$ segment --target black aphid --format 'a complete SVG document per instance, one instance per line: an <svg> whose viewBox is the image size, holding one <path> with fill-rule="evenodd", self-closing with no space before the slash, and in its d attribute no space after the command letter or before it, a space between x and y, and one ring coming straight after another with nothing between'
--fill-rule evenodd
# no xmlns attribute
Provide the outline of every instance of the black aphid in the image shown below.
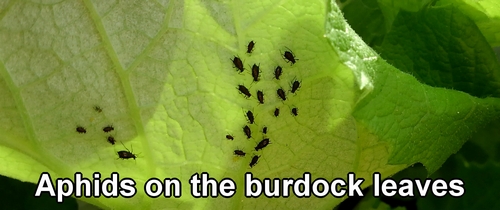
<svg viewBox="0 0 500 210"><path fill-rule="evenodd" d="M242 62L240 58L236 56L235 56L233 60L231 60L236 68L240 71L240 73L244 71L244 67Z"/></svg>
<svg viewBox="0 0 500 210"><path fill-rule="evenodd" d="M234 140L233 136L228 134L227 136L226 134L226 139L230 140Z"/></svg>
<svg viewBox="0 0 500 210"><path fill-rule="evenodd" d="M279 80L281 75L282 75L282 68L281 66L277 66L274 72L275 79Z"/></svg>
<svg viewBox="0 0 500 210"><path fill-rule="evenodd" d="M265 139L264 139L258 143L258 144L255 148L256 151L260 150L264 148L269 144L270 144L270 140L267 138Z"/></svg>
<svg viewBox="0 0 500 210"><path fill-rule="evenodd" d="M244 156L247 154L241 150L234 150L234 155L239 156Z"/></svg>
<svg viewBox="0 0 500 210"><path fill-rule="evenodd" d="M133 158L134 160L138 157L136 155L128 151L127 151L121 150L123 151L118 151L117 153L119 157L118 159L128 159Z"/></svg>
<svg viewBox="0 0 500 210"><path fill-rule="evenodd" d="M250 54L253 50L255 43L253 40L251 41L250 41L247 47L247 53L249 53Z"/></svg>
<svg viewBox="0 0 500 210"><path fill-rule="evenodd" d="M279 108L275 108L274 112L274 116L277 117L278 117L280 113L280 109Z"/></svg>
<svg viewBox="0 0 500 210"><path fill-rule="evenodd" d="M84 133L82 134L86 133L86 129L81 126L77 126L76 131L79 133Z"/></svg>
<svg viewBox="0 0 500 210"><path fill-rule="evenodd" d="M294 116L297 116L298 114L298 108L292 108L291 111Z"/></svg>
<svg viewBox="0 0 500 210"><path fill-rule="evenodd" d="M243 126L243 130L248 139L251 138L251 131L248 125L247 124L244 128Z"/></svg>
<svg viewBox="0 0 500 210"><path fill-rule="evenodd" d="M103 112L102 111L101 107L97 106L94 106L94 110L99 113Z"/></svg>
<svg viewBox="0 0 500 210"><path fill-rule="evenodd" d="M247 117L251 125L252 124L254 123L254 116L252 112L251 111L247 111L246 114Z"/></svg>
<svg viewBox="0 0 500 210"><path fill-rule="evenodd" d="M264 96L263 91L259 90L257 92L257 97L260 104L264 104Z"/></svg>
<svg viewBox="0 0 500 210"><path fill-rule="evenodd" d="M278 96L284 101L286 100L286 96L284 90L281 88L280 87L277 91Z"/></svg>
<svg viewBox="0 0 500 210"><path fill-rule="evenodd" d="M291 92L294 93L298 90L299 87L300 89L300 82L296 80L292 83L292 87Z"/></svg>
<svg viewBox="0 0 500 210"><path fill-rule="evenodd" d="M251 168L255 166L257 164L258 160L260 157L261 156L254 155L249 165Z"/></svg>
<svg viewBox="0 0 500 210"><path fill-rule="evenodd" d="M238 85L238 90L248 98L249 97L251 97L251 94L247 88L243 85Z"/></svg>
<svg viewBox="0 0 500 210"><path fill-rule="evenodd" d="M262 130L263 134L267 134L268 128L267 127L263 127L263 132Z"/></svg>
<svg viewBox="0 0 500 210"><path fill-rule="evenodd" d="M298 60L300 59L295 58L294 54L291 51L290 49L287 50L290 50L290 51L285 51L284 55L283 55L285 59L286 62L291 62L292 64L292 65L296 63L297 59Z"/></svg>
<svg viewBox="0 0 500 210"><path fill-rule="evenodd" d="M103 128L104 133L105 131L106 133L114 130L114 127L110 125L109 125Z"/></svg>
<svg viewBox="0 0 500 210"><path fill-rule="evenodd" d="M117 158L120 159L128 159L133 158L135 160L137 157L137 155L132 153L132 151L131 153L129 149L128 151L128 147L127 149L123 143L121 144L125 147L126 151L125 150L119 151L117 153L119 157Z"/></svg>
<svg viewBox="0 0 500 210"><path fill-rule="evenodd" d="M107 140L110 144L114 145L116 141L113 136L108 136Z"/></svg>
<svg viewBox="0 0 500 210"><path fill-rule="evenodd" d="M252 73L253 81L255 82L259 81L259 79L260 67L258 65L254 64L253 63L252 69Z"/></svg>

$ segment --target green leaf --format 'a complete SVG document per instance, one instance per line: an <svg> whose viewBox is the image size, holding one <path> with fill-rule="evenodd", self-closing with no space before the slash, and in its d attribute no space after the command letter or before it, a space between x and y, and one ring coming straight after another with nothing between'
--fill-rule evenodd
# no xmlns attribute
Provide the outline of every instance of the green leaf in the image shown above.
<svg viewBox="0 0 500 210"><path fill-rule="evenodd" d="M350 25L356 32L356 33L362 37L364 42L371 46L376 46L380 45L383 40L383 38L387 32L386 25L385 27L386 22L381 9L378 4L376 0L352 0L338 6L342 11L344 13L344 17Z"/></svg>
<svg viewBox="0 0 500 210"><path fill-rule="evenodd" d="M430 179L435 180L440 179L449 182L453 180L459 179L464 183L465 193L462 197L454 197L447 195L442 197L438 197L428 194L424 197L402 197L398 196L392 197L379 197L375 198L371 192L359 202L355 209L389 209L389 204L393 206L404 207L403 209L492 209L498 209L499 205L496 189L500 186L496 180L499 174L499 169L498 164L490 161L486 161L481 164L467 162L461 154L464 150L466 146L463 147L458 154L452 156L445 162L441 168L429 177L425 169L419 164L409 167L404 170L399 172L391 178L397 182L403 179L417 179L421 180ZM368 190L373 191L373 186Z"/></svg>
<svg viewBox="0 0 500 210"><path fill-rule="evenodd" d="M359 88L368 87L373 87L373 91L357 104L353 116L366 127L383 141L389 142L391 146L389 164L412 164L421 161L427 168L429 173L433 173L452 154L456 152L469 137L479 128L498 117L499 100L495 98L479 99L463 93L451 90L431 87L418 83L416 79L410 75L401 72L379 59L374 52L363 44L361 40L346 24L340 25L336 19L336 14L329 13L327 24L327 37L331 40L332 46L336 47L340 55L341 61L348 65L359 67L352 69L358 77ZM357 46L353 49L346 48L336 45L336 43L343 43L349 46Z"/></svg>
<svg viewBox="0 0 500 210"><path fill-rule="evenodd" d="M456 7L474 21L492 48L500 46L500 31L497 29L500 28L500 12L498 9L500 6L500 2L495 0L483 0L479 1L473 0L440 0L436 2L436 6L450 5L450 4Z"/></svg>
<svg viewBox="0 0 500 210"><path fill-rule="evenodd" d="M487 42L472 20L453 7L428 9L414 13L400 11L390 31L386 36L378 51L384 59L399 69L411 74L424 83L436 87L443 87L463 91L477 97L500 96L500 66L493 51L489 46Z"/></svg>
<svg viewBox="0 0 500 210"><path fill-rule="evenodd" d="M310 171L312 178L345 178L348 172L356 172L356 177L368 179L363 186L368 186L373 172L380 172L386 177L417 161L423 162L430 170L434 170L463 143L463 139L475 129L498 115L499 102L495 99L478 99L460 92L425 86L381 60L348 26L334 3L300 1L294 2L262 1L221 2L215 1L137 1L130 3L87 0L83 1L41 2L11 1L0 6L0 92L1 96L0 152L5 167L0 167L0 173L25 181L36 182L40 173L47 170L53 178L71 177L78 171L91 179L93 172L100 172L102 179L117 171L121 178L134 178L138 193L133 198L89 198L85 200L103 208L124 209L253 209L257 208L330 209L343 200L335 197L302 199L292 196L286 199L246 198L244 194L244 172L252 172L257 178L297 178ZM226 177L235 180L238 191L232 198L196 199L190 195L189 179L194 173L206 172L219 181ZM153 177L162 179L175 177L182 181L182 198L150 199L143 191L144 182ZM275 93L280 86L289 92L291 81L301 81L301 88L294 94L287 92L287 101L280 100ZM248 123L243 113L251 109L255 116L255 124L250 124L253 138L247 139L241 129ZM249 68L253 63L260 64L261 81L253 83ZM238 74L230 60L235 56L242 57L246 71ZM283 52L292 49L298 63L291 65L282 59ZM117 152L127 150L137 155L137 159L118 160ZM241 84L247 86L253 95L247 100L235 88ZM261 151L255 151L255 146L267 136L272 143ZM279 81L273 79L273 70L278 65L282 66L284 73ZM258 89L265 92L265 103L260 106L254 94ZM253 39L257 44L251 55L245 54L247 43ZM236 149L247 151L246 157L235 157L232 152ZM261 156L251 169L249 165L253 155ZM118 141L115 146L106 141L110 134ZM299 116L292 116L291 107L299 107ZM103 127L111 125L115 128L109 133L102 132ZM273 117L273 109L281 108L281 116ZM86 134L76 132L77 125L86 128ZM265 136L260 132L264 125L270 129ZM228 134L235 136L233 142L224 138ZM95 112L94 106L102 107L102 112Z"/></svg>
<svg viewBox="0 0 500 210"><path fill-rule="evenodd" d="M500 132L498 128L500 125L500 120L495 120L497 121L492 122L486 126L480 129L477 134L475 134L469 142L470 147L466 148L468 150L461 151L461 155L470 163L484 163L490 161L497 164L500 163Z"/></svg>
<svg viewBox="0 0 500 210"><path fill-rule="evenodd" d="M441 209L445 210L450 209L496 209L500 208L500 204L498 201L498 194L496 191L500 186L498 181L496 181L500 175L500 169L497 164L490 161L488 161L480 165L476 164L469 164L462 160L464 159L457 155L451 157L443 166L440 170L430 177L434 179L439 178L448 181L452 179L460 179L465 183L466 193L459 199L447 196L441 198L433 197L429 197L425 199L420 199L417 203L418 209Z"/></svg>
<svg viewBox="0 0 500 210"><path fill-rule="evenodd" d="M416 12L430 6L449 6L451 5L457 8L475 22L481 32L488 42L491 47L496 47L500 45L500 33L498 29L500 26L500 14L497 8L500 6L498 1L494 0L483 0L479 1L473 0L438 0L440 1L427 0L423 1L419 0L409 0L405 1L393 0L352 0L341 4L341 7L345 13L346 17L350 22L356 30L361 32L366 28L357 27L358 24L362 25L364 21L367 30L375 28L375 25L370 25L370 22L376 22L376 26L380 24L379 21L383 19L387 32L391 27L393 22L400 11L412 12ZM356 17L362 17L371 14L370 18L360 19L361 22L352 23L351 22L356 21ZM373 16L374 14L378 14L379 10L383 16ZM366 34L360 33L363 37L370 36L370 34ZM380 31L375 34L377 36L381 36Z"/></svg>
<svg viewBox="0 0 500 210"><path fill-rule="evenodd" d="M398 68L413 75L426 84L457 89L473 94L474 91L488 95L492 95L498 91L497 83L498 66L497 61L485 39L474 23L462 14L463 13L454 7L435 8L413 13L400 11L395 22L381 47L377 47L382 57ZM472 176L462 171L445 166L436 172L431 178L462 178L466 184L466 192L465 197L437 199L433 197L418 198L420 207L426 209L469 209L481 206L475 201L492 204L486 208L492 208L496 205L495 201L490 199L496 193L483 191L485 180L490 180L494 169L489 171L483 170L479 173L475 172L479 169L474 164L478 162L483 164L499 160L498 133L498 119L496 123L488 124L483 128L479 128L472 141L466 142L458 153L469 161L468 164L465 160L457 161L455 155L446 162L457 162L455 165L469 165L466 172L476 174ZM360 204L380 206L380 200L369 201L375 199L370 196L363 199ZM461 78L462 83L446 81L446 78ZM473 65L462 65L463 61L473 63ZM443 62L444 59L434 59L436 58L448 58L450 62ZM468 71L464 71L463 66L467 66ZM368 20L376 19L381 17L372 17ZM456 31L465 32L467 33L456 33ZM367 24L367 28L373 27ZM364 40L366 35L362 34ZM453 69L450 64L454 64ZM464 83L469 85L464 87Z"/></svg>
<svg viewBox="0 0 500 210"><path fill-rule="evenodd" d="M293 197L284 202L280 200L262 202L265 198L253 199L244 197L244 173L250 171L257 177L302 177L303 172L310 172L314 178L346 177L346 173L369 168L395 173L402 166L386 166L384 160L387 156L385 145L370 138L358 144L354 119L349 115L358 96L351 70L340 63L324 37L324 15L327 5L323 2L282 3L259 1L225 3L213 2L171 2L165 5L154 1L137 1L133 4L116 4L103 1L63 2L47 5L14 0L1 11L5 11L0 26L0 36L4 44L1 48L0 66L2 90L7 99L1 109L9 113L8 120L1 128L4 154L13 154L2 158L4 163L16 163L2 169L1 173L35 183L41 171L49 171L54 179L60 177L73 177L74 172L83 172L84 176L91 177L94 171L100 171L102 178L109 177L111 172L119 172L121 178L134 178L138 192L133 198L93 199L86 200L104 208L200 208L207 207L230 208L252 208L263 205L323 208L335 206L342 200L333 197L304 199ZM239 189L233 199L195 199L190 196L189 179L194 173L207 172L218 181L226 177L234 179ZM152 177L162 179L175 177L183 182L183 197L178 199L149 199L142 190L145 182ZM247 86L254 95L258 89L265 92L265 105L259 105L255 96L245 99L236 88L240 84ZM256 124L250 125L254 137L248 140L241 130L247 123L244 113L247 109L255 112ZM254 148L264 136L261 132L263 126L268 126L271 144L257 153ZM262 81L252 82L248 69L253 63L260 64ZM241 57L247 70L239 75L229 60L236 55ZM299 62L292 66L282 59L282 53L288 48L292 49ZM117 160L117 151L126 150L125 146L139 157L135 160ZM289 94L289 83L295 78L302 83L296 94ZM275 95L279 86L287 90L288 98L284 103ZM280 80L273 80L273 69L280 64L284 72ZM247 44L251 39L257 43L252 55L245 54ZM233 152L236 148L248 152L246 157L234 157ZM261 155L257 164L251 169L249 163L254 155ZM106 139L110 134L119 142L111 146ZM101 128L112 124L114 131L105 134ZM381 163L365 163L358 160L376 158ZM271 112L277 107L281 109L281 115L276 119ZM295 117L289 112L292 107L299 107L299 115ZM22 164L33 168L31 174L21 169ZM86 134L76 133L77 126L84 126ZM371 174L367 171L358 173L358 177L367 177ZM229 141L224 137L232 133L235 141ZM93 110L96 105L103 109L100 113Z"/></svg>
<svg viewBox="0 0 500 210"><path fill-rule="evenodd" d="M377 2L381 10L385 20L386 27L389 31L393 23L393 22L400 11L405 11L416 12L427 6L433 2L433 0L408 0L404 1L394 0L372 0Z"/></svg>

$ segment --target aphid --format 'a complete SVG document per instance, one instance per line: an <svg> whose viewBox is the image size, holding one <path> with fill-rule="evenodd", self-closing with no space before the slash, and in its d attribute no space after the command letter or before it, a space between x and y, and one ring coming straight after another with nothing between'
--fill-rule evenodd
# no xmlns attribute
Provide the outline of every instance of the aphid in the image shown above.
<svg viewBox="0 0 500 210"><path fill-rule="evenodd" d="M267 129L267 127L263 127L263 132L262 130L263 134L267 134L268 127Z"/></svg>
<svg viewBox="0 0 500 210"><path fill-rule="evenodd" d="M270 142L268 138L264 139L258 143L258 144L255 148L256 151L260 150L264 148L269 144L270 144Z"/></svg>
<svg viewBox="0 0 500 210"><path fill-rule="evenodd" d="M236 56L235 56L233 60L231 60L236 68L240 71L240 73L244 71L244 67L242 62L240 58Z"/></svg>
<svg viewBox="0 0 500 210"><path fill-rule="evenodd" d="M230 140L234 140L233 136L228 134L227 136L226 134L226 139Z"/></svg>
<svg viewBox="0 0 500 210"><path fill-rule="evenodd" d="M260 104L263 104L264 102L264 96L263 91L259 90L257 92L257 97Z"/></svg>
<svg viewBox="0 0 500 210"><path fill-rule="evenodd" d="M292 64L292 65L296 63L297 60L300 60L296 58L295 57L293 54L290 49L287 50L289 50L291 51L285 51L284 56L286 62L291 62Z"/></svg>
<svg viewBox="0 0 500 210"><path fill-rule="evenodd" d="M243 130L248 139L251 138L251 131L248 125L247 124L244 128L243 126Z"/></svg>
<svg viewBox="0 0 500 210"><path fill-rule="evenodd" d="M279 80L281 75L282 75L282 68L281 66L277 66L274 72L275 79Z"/></svg>
<svg viewBox="0 0 500 210"><path fill-rule="evenodd" d="M297 116L298 114L298 108L292 108L291 111L294 116Z"/></svg>
<svg viewBox="0 0 500 210"><path fill-rule="evenodd" d="M243 85L238 85L238 90L248 98L249 97L251 97L251 94L247 88Z"/></svg>
<svg viewBox="0 0 500 210"><path fill-rule="evenodd" d="M276 117L278 117L280 113L280 112L279 108L275 108L274 115Z"/></svg>
<svg viewBox="0 0 500 210"><path fill-rule="evenodd" d="M295 80L292 85L292 87L291 92L294 93L297 91L300 86L300 82L296 80Z"/></svg>
<svg viewBox="0 0 500 210"><path fill-rule="evenodd" d="M80 133L86 133L86 129L81 126L78 126L76 129L77 132Z"/></svg>
<svg viewBox="0 0 500 210"><path fill-rule="evenodd" d="M113 136L108 136L107 141L113 145L114 145L116 141Z"/></svg>
<svg viewBox="0 0 500 210"><path fill-rule="evenodd" d="M121 144L125 147L126 151L125 150L119 151L117 153L119 157L117 158L120 159L128 159L133 158L135 160L137 157L137 155L132 153L133 151L131 153L129 149L128 151L128 147L127 149L123 143Z"/></svg>
<svg viewBox="0 0 500 210"><path fill-rule="evenodd" d="M258 160L260 157L261 156L254 155L249 165L251 168L255 166L257 164Z"/></svg>
<svg viewBox="0 0 500 210"><path fill-rule="evenodd" d="M234 155L239 156L244 156L247 154L241 150L234 150Z"/></svg>
<svg viewBox="0 0 500 210"><path fill-rule="evenodd" d="M253 81L255 82L259 81L259 76L260 70L258 65L254 64L252 67L252 73Z"/></svg>
<svg viewBox="0 0 500 210"><path fill-rule="evenodd" d="M246 114L247 117L250 122L250 124L253 124L254 122L254 116L252 112L251 111L247 111Z"/></svg>
<svg viewBox="0 0 500 210"><path fill-rule="evenodd" d="M278 96L284 101L286 100L286 96L284 90L281 88L280 87L277 91Z"/></svg>
<svg viewBox="0 0 500 210"><path fill-rule="evenodd" d="M94 110L99 113L103 112L102 111L101 107L97 106L94 106Z"/></svg>
<svg viewBox="0 0 500 210"><path fill-rule="evenodd" d="M105 131L106 133L114 130L114 127L110 125L109 125L103 128L104 133Z"/></svg>
<svg viewBox="0 0 500 210"><path fill-rule="evenodd" d="M253 40L251 41L250 41L247 47L247 53L249 53L250 54L253 50L255 43Z"/></svg>

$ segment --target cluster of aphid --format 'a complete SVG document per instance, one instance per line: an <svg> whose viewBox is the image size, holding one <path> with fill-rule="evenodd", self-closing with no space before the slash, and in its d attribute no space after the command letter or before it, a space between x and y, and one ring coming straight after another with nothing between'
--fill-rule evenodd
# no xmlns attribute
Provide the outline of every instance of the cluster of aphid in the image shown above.
<svg viewBox="0 0 500 210"><path fill-rule="evenodd" d="M260 79L260 66L254 63L251 69L251 73L253 78L253 82L258 82ZM285 61L291 63L292 66L298 60L289 49L283 53L283 57ZM235 56L231 61L239 73L242 73L245 69L242 61L239 57ZM255 146L255 152L263 149L271 143L269 139L265 137ZM240 93L244 95L245 98L250 98L252 95L249 89L243 85L239 84L237 88ZM281 87L276 90L277 95L281 100L286 101L287 97L285 91ZM279 80L283 72L283 68L278 65L274 71L274 79ZM300 81L294 80L291 85L290 93L294 93L300 88ZM259 104L264 104L264 93L261 89L256 91L257 97ZM252 111L247 111L245 114L247 119L250 124L254 124L255 120L254 115ZM243 132L249 140L252 136L252 132L249 126L245 125L243 128ZM249 165L251 168L256 165L260 157L260 156L254 154L251 161ZM251 54L255 46L255 42L251 41L247 47L247 53ZM244 156L247 154L243 151L238 149L234 151L234 155L239 156ZM298 114L298 108L295 107L291 109L291 113L295 116L299 115ZM280 108L275 108L274 112L274 116L278 117L280 113ZM262 132L263 134L267 134L268 127L263 127ZM230 140L234 140L234 137L231 135L226 135L226 139Z"/></svg>
<svg viewBox="0 0 500 210"><path fill-rule="evenodd" d="M118 159L128 159L132 158L135 160L136 157L137 159L137 155L132 153L130 150L129 151L121 141L120 143L125 147L126 151L125 150L119 151L117 153L118 155ZM114 130L114 127L111 125L110 125L103 127L103 129L102 129L104 133L108 133ZM86 132L87 132L85 128L81 126L77 126L76 131L81 134L86 134ZM108 142L113 145L116 143L116 142L115 138L111 135L110 134L107 138L107 142ZM98 106L94 106L94 110L99 113L101 113L103 109Z"/></svg>

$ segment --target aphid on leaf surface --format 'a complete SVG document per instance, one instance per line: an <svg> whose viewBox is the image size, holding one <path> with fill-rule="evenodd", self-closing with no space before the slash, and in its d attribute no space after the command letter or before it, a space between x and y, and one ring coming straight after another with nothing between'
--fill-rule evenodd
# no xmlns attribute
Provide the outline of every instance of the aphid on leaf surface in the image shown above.
<svg viewBox="0 0 500 210"><path fill-rule="evenodd" d="M281 88L280 87L277 91L278 96L284 101L286 100L286 96L284 90Z"/></svg>
<svg viewBox="0 0 500 210"><path fill-rule="evenodd" d="M275 79L279 80L281 75L282 75L282 68L281 66L277 66L274 72Z"/></svg>
<svg viewBox="0 0 500 210"><path fill-rule="evenodd" d="M244 156L247 154L241 150L234 150L234 155L240 156Z"/></svg>
<svg viewBox="0 0 500 210"><path fill-rule="evenodd" d="M238 90L248 98L249 97L251 97L251 94L247 88L243 85L238 85Z"/></svg>
<svg viewBox="0 0 500 210"><path fill-rule="evenodd" d="M259 79L260 67L258 65L254 64L252 67L252 73L253 81L255 82L259 81Z"/></svg>
<svg viewBox="0 0 500 210"><path fill-rule="evenodd" d="M267 134L268 127L267 129L267 127L263 127L263 134Z"/></svg>
<svg viewBox="0 0 500 210"><path fill-rule="evenodd" d="M113 136L108 136L107 140L110 144L114 145L116 141Z"/></svg>
<svg viewBox="0 0 500 210"><path fill-rule="evenodd" d="M278 117L280 113L280 109L279 108L275 108L274 112L274 116L277 117Z"/></svg>
<svg viewBox="0 0 500 210"><path fill-rule="evenodd" d="M84 133L82 134L86 133L86 129L81 126L77 126L76 131L79 133Z"/></svg>
<svg viewBox="0 0 500 210"><path fill-rule="evenodd" d="M240 71L240 73L244 71L244 67L242 62L240 58L236 56L235 56L233 60L231 60L236 68Z"/></svg>
<svg viewBox="0 0 500 210"><path fill-rule="evenodd" d="M286 62L291 62L292 64L292 65L296 63L297 60L300 60L296 58L295 57L293 53L291 50L287 48L290 51L285 51L285 53L283 55L285 59Z"/></svg>
<svg viewBox="0 0 500 210"><path fill-rule="evenodd" d="M261 156L254 155L249 165L251 168L255 166L257 164L258 160L260 157Z"/></svg>
<svg viewBox="0 0 500 210"><path fill-rule="evenodd" d="M292 108L291 111L294 116L297 116L298 114L298 108Z"/></svg>
<svg viewBox="0 0 500 210"><path fill-rule="evenodd" d="M251 41L250 41L247 47L247 53L249 53L250 54L253 50L255 43L253 40Z"/></svg>
<svg viewBox="0 0 500 210"><path fill-rule="evenodd" d="M247 111L246 114L247 117L251 125L252 124L254 123L254 116L252 112L251 111Z"/></svg>
<svg viewBox="0 0 500 210"><path fill-rule="evenodd" d="M270 144L270 142L268 138L264 139L258 143L258 144L255 148L256 151L260 150L264 148L269 144Z"/></svg>
<svg viewBox="0 0 500 210"><path fill-rule="evenodd" d="M226 139L230 140L234 140L233 136L228 134L227 136L226 134Z"/></svg>
<svg viewBox="0 0 500 210"><path fill-rule="evenodd" d="M245 127L243 127L243 130L244 132L247 137L247 139L251 138L251 131L248 125L245 125Z"/></svg>
<svg viewBox="0 0 500 210"><path fill-rule="evenodd" d="M132 152L126 148L124 144L121 142L124 147L125 147L126 151L125 150L119 151L117 153L119 157L117 158L120 159L128 159L133 158L135 160L137 157L137 155L132 153L133 151L132 149Z"/></svg>
<svg viewBox="0 0 500 210"><path fill-rule="evenodd" d="M260 90L258 90L257 93L257 97L260 104L264 104L264 95L262 91Z"/></svg>
<svg viewBox="0 0 500 210"><path fill-rule="evenodd" d="M128 159L133 158L134 160L138 157L136 155L128 151L127 151L121 150L123 151L118 151L117 153L119 157L118 159Z"/></svg>
<svg viewBox="0 0 500 210"><path fill-rule="evenodd" d="M298 90L299 87L300 89L300 82L296 80L292 83L292 87L291 92L294 93Z"/></svg>
<svg viewBox="0 0 500 210"><path fill-rule="evenodd" d="M97 106L94 106L94 110L99 113L103 112L102 111L101 107Z"/></svg>
<svg viewBox="0 0 500 210"><path fill-rule="evenodd" d="M114 127L110 125L109 125L103 128L104 133L105 131L106 133L114 130Z"/></svg>

